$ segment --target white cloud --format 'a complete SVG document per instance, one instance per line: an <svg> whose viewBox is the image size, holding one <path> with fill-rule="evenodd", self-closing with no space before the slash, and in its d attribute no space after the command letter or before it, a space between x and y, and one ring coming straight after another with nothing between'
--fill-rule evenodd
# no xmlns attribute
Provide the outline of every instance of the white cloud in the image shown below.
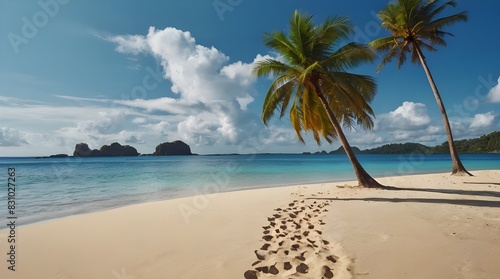
<svg viewBox="0 0 500 279"><path fill-rule="evenodd" d="M492 111L487 113L481 114L476 114L472 120L469 127L471 129L480 129L489 128L493 125L496 118Z"/></svg>
<svg viewBox="0 0 500 279"><path fill-rule="evenodd" d="M455 139L464 139L471 138L483 135L491 132L500 128L497 116L494 112L488 112L484 113L479 113L471 117L454 117L450 118L450 122L452 129L453 134Z"/></svg>
<svg viewBox="0 0 500 279"><path fill-rule="evenodd" d="M161 135L167 135L171 133L175 133L175 131L170 123L166 121L160 121L159 123L153 124L150 123L146 125L143 125L143 127L147 128L154 133Z"/></svg>
<svg viewBox="0 0 500 279"><path fill-rule="evenodd" d="M98 120L103 117L99 114L105 111L110 114L116 114L120 113L141 115L139 113L123 107L113 107L110 105L104 106L100 103L99 106L89 105L81 100L77 101L78 105L73 104L64 106L60 105L43 104L32 105L30 100L19 100L15 107L8 104L4 105L0 103L1 120L10 123L15 123L17 128L21 130L27 130L43 132L55 128L59 128L63 125L72 125L79 121L87 120L92 121ZM43 121L44 125L33 125L33 123L42 123Z"/></svg>
<svg viewBox="0 0 500 279"><path fill-rule="evenodd" d="M209 110L206 105L200 102L191 102L184 99L178 99L166 97L155 99L151 99L117 100L113 101L114 103L131 107L140 108L144 109L149 112L158 111L166 112L172 114L189 115L201 111L205 110Z"/></svg>
<svg viewBox="0 0 500 279"><path fill-rule="evenodd" d="M170 122L169 130L176 125L178 136L189 143L203 145L226 144L239 144L257 131L264 128L257 116L247 111L247 106L254 101L256 77L251 73L254 63L261 60L271 58L270 56L257 55L251 63L239 61L230 64L230 58L214 47L208 47L197 44L195 39L190 33L170 27L160 30L150 27L146 36L134 35L114 36L107 39L117 44L116 50L125 54L150 54L158 59L163 68L164 77L172 82L171 91L179 96L175 98L167 97L151 100L138 99L114 102L129 107L144 109L149 112L159 111L178 116L183 116L183 119L175 123Z"/></svg>
<svg viewBox="0 0 500 279"><path fill-rule="evenodd" d="M19 146L27 144L27 141L19 130L12 128L4 127L0 127L0 146L4 147L15 146Z"/></svg>
<svg viewBox="0 0 500 279"><path fill-rule="evenodd" d="M441 117L437 116L433 120L427 113L426 106L421 103L405 102L393 111L385 114L381 114L375 121L375 134L382 138L376 139L381 143L393 143L414 142L432 145L439 144L447 140L445 131ZM449 119L453 134L455 139L469 138L476 137L485 133L488 133L495 129L496 121L496 115L492 112L486 112L488 113L478 114L471 118L463 117L451 117ZM362 139L367 137L361 137Z"/></svg>
<svg viewBox="0 0 500 279"><path fill-rule="evenodd" d="M52 95L55 97L68 100L82 102L88 102L88 101L92 102L96 102L107 103L111 101L109 99L105 99L87 98L73 96L59 95Z"/></svg>
<svg viewBox="0 0 500 279"><path fill-rule="evenodd" d="M206 115L201 114L197 115L193 115L189 116L183 121L178 124L178 131L181 139L189 143L200 145L213 145L217 143L219 137L216 133L219 126L219 122L217 118L213 115L205 114Z"/></svg>
<svg viewBox="0 0 500 279"><path fill-rule="evenodd" d="M372 132L362 130L360 131L352 130L351 132L347 132L350 145L360 147L358 148L363 148L370 147L375 145L379 145L384 143L384 138L379 135Z"/></svg>
<svg viewBox="0 0 500 279"><path fill-rule="evenodd" d="M500 77L499 77L497 85L490 89L489 93L487 97L487 99L489 102L496 103L500 103Z"/></svg>
<svg viewBox="0 0 500 279"><path fill-rule="evenodd" d="M132 132L128 131L120 131L122 132L118 133L117 141L122 141L127 144L140 144L145 143L145 140L143 138L141 133Z"/></svg>
<svg viewBox="0 0 500 279"><path fill-rule="evenodd" d="M413 142L422 143L433 142L441 136L443 136L443 129L439 127L435 126L429 126L425 128L420 130L394 130L389 132L390 137L388 139L389 142L403 143L406 142Z"/></svg>
<svg viewBox="0 0 500 279"><path fill-rule="evenodd" d="M262 143L268 145L273 146L277 144L280 145L284 145L297 144L298 142L297 136L295 131L291 128L279 127L272 127L265 132L268 132L264 135L262 135Z"/></svg>
<svg viewBox="0 0 500 279"><path fill-rule="evenodd" d="M247 97L236 98L237 102L238 102L240 107L242 110L246 110L249 104L253 102L254 100L255 99L251 96L247 96Z"/></svg>
<svg viewBox="0 0 500 279"><path fill-rule="evenodd" d="M427 113L426 105L421 103L417 103L406 101L394 110L384 114L380 114L375 121L374 133L368 133L366 136L361 133L356 133L353 142L359 145L363 145L370 147L386 143L413 142L425 143L434 141L443 133L441 128L432 124L431 118Z"/></svg>
<svg viewBox="0 0 500 279"><path fill-rule="evenodd" d="M124 53L139 54L139 53L147 51L148 47L148 46L145 41L143 36L137 35L125 35L121 36L114 36L108 37L108 40L117 44L116 50L119 52Z"/></svg>
<svg viewBox="0 0 500 279"><path fill-rule="evenodd" d="M391 130L395 129L407 131L410 130L419 130L424 129L430 124L431 120L427 113L426 105L421 103L407 102L407 101L393 111L389 112L390 113L380 115L379 120L377 123L376 130L385 130L389 129Z"/></svg>
<svg viewBox="0 0 500 279"><path fill-rule="evenodd" d="M225 66L221 69L220 73L225 76L232 80L238 81L241 84L246 86L251 84L255 81L255 77L252 73L253 65L257 62L273 58L268 55L263 56L259 54L254 59L253 63L242 63L241 61Z"/></svg>
<svg viewBox="0 0 500 279"><path fill-rule="evenodd" d="M96 120L88 120L78 123L77 128L79 132L91 134L114 134L123 131L124 125L125 113L121 112L114 113L100 112L98 114L99 118Z"/></svg>
<svg viewBox="0 0 500 279"><path fill-rule="evenodd" d="M146 122L147 120L146 118L142 117L136 117L138 118L134 118L132 121L132 123L137 124L142 124Z"/></svg>

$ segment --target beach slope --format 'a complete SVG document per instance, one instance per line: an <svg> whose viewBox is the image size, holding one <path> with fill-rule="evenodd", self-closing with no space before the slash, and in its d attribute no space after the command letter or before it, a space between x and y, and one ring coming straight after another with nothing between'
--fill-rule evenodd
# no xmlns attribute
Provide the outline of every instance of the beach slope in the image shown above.
<svg viewBox="0 0 500 279"><path fill-rule="evenodd" d="M363 189L352 187L354 182L316 184L209 194L201 196L141 204L18 227L16 233L16 272L8 269L8 230L0 230L0 278L52 278L56 279L91 278L129 279L150 278L286 278L399 278L500 278L500 171L473 171L474 177L453 177L448 174L431 174L380 178L379 182L395 187L390 190Z"/></svg>

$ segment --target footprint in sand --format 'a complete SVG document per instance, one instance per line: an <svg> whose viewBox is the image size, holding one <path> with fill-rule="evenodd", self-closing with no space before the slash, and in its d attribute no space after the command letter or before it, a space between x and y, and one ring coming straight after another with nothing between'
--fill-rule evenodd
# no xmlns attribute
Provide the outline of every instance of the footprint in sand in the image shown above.
<svg viewBox="0 0 500 279"><path fill-rule="evenodd" d="M305 263L301 263L296 267L296 271L300 273L306 273L310 270L309 269L308 265L304 264Z"/></svg>
<svg viewBox="0 0 500 279"><path fill-rule="evenodd" d="M260 252L258 251L260 250L256 250L254 251L257 258L257 259L263 261L261 260L265 260L265 254Z"/></svg>
<svg viewBox="0 0 500 279"><path fill-rule="evenodd" d="M338 259L338 258L333 257L335 256L329 255L331 256L328 256L325 258L333 263L336 263Z"/></svg>
<svg viewBox="0 0 500 279"><path fill-rule="evenodd" d="M308 251L301 253L300 255L295 257L297 259L301 261L305 261L306 259L304 256L304 254Z"/></svg>
<svg viewBox="0 0 500 279"><path fill-rule="evenodd" d="M265 241L271 241L273 237L274 236L268 235L266 235L262 237Z"/></svg>
<svg viewBox="0 0 500 279"><path fill-rule="evenodd" d="M330 268L331 267L325 266L323 266L322 269L322 273L324 277L329 279L334 277L334 275Z"/></svg>
<svg viewBox="0 0 500 279"><path fill-rule="evenodd" d="M244 273L244 278L247 279L258 279L257 275L257 271L253 270L249 270Z"/></svg>
<svg viewBox="0 0 500 279"><path fill-rule="evenodd" d="M277 208L273 210L281 213L276 213L267 218L269 225L261 227L264 229L262 238L265 242L259 250L254 250L257 261L252 264L253 269L247 270L244 274L244 278L249 279L276 278L334 278L333 270L337 265L338 258L332 254L333 247L330 242L322 237L323 233L320 227L326 224L321 219L328 210L329 202L320 202L308 200L295 200L289 203L287 209ZM270 250L271 246L276 250Z"/></svg>

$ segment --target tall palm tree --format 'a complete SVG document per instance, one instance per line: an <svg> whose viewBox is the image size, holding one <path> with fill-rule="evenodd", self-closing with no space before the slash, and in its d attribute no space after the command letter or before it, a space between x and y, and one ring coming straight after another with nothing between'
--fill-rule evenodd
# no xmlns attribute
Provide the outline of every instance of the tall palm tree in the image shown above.
<svg viewBox="0 0 500 279"><path fill-rule="evenodd" d="M288 34L281 32L268 33L264 35L264 43L280 55L278 59L269 59L258 62L254 68L254 73L258 76L268 75L276 78L269 88L264 103L261 118L266 125L275 112L279 111L280 119L284 116L289 105L290 109L289 113L290 119L300 141L304 142L302 131L310 131L319 146L323 137L329 144L335 139L339 139L354 169L359 185L363 187L383 187L365 171L357 159L342 130L342 125L351 128L356 124L366 129L373 128L373 112L369 105L376 93L376 84L371 77L353 74L345 71L364 63L374 61L375 55L367 45L352 43L340 46L341 42L347 39L352 32L352 25L346 17L337 17L331 18L319 25L314 25L312 16L306 16L296 11L290 21L290 28Z"/></svg>
<svg viewBox="0 0 500 279"><path fill-rule="evenodd" d="M374 40L369 45L376 50L384 53L384 57L377 69L377 73L382 66L392 61L392 59L397 57L398 70L406 60L406 55L410 53L412 63L420 63L425 72L435 97L443 119L448 141L452 162L452 175L471 175L464 167L457 153L453 139L452 133L445 107L432 75L427 65L425 57L422 52L422 48L429 51L436 51L435 46L446 46L446 41L444 40L446 36L453 36L451 33L443 31L444 28L455 23L467 20L467 12L462 12L444 17L437 18L441 12L449 6L456 7L456 0L448 1L442 4L439 0L399 0L390 4L379 12L378 17L382 20L381 25L391 33L391 36Z"/></svg>

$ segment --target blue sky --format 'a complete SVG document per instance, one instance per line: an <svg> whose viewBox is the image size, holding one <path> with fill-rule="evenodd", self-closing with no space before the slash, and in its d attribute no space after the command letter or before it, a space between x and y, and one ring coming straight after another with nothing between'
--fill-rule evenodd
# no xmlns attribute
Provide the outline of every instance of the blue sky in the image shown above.
<svg viewBox="0 0 500 279"><path fill-rule="evenodd" d="M142 153L152 153L158 143L180 139L188 143L196 153L298 152L337 149L338 143L317 147L312 139L299 144L287 118L274 120L268 128L259 119L262 103L271 80L254 78L250 72L253 62L266 56L275 56L261 43L264 32L285 30L295 9L312 14L318 22L332 15L348 15L356 26L352 41L364 43L387 34L380 28L375 15L388 1L359 1L346 0L312 1L285 0L267 1L234 0L182 1L117 1L40 0L36 1L0 1L0 156L48 155L58 153L72 153L75 143L86 142L93 148L116 141L134 146ZM448 47L426 55L447 108L456 138L471 138L500 129L500 87L498 83L500 71L499 37L495 35L500 19L497 15L500 5L499 1L485 0L479 5L471 1L458 1L458 7L447 12L469 11L469 21L447 29L456 36L448 38ZM445 141L441 117L424 73L420 66L406 64L399 72L394 64L387 65L377 74L375 64L359 67L355 72L374 76L378 84L378 93L372 105L377 117L374 131L353 130L347 133L352 145L364 148L395 142L418 142L432 146Z"/></svg>

